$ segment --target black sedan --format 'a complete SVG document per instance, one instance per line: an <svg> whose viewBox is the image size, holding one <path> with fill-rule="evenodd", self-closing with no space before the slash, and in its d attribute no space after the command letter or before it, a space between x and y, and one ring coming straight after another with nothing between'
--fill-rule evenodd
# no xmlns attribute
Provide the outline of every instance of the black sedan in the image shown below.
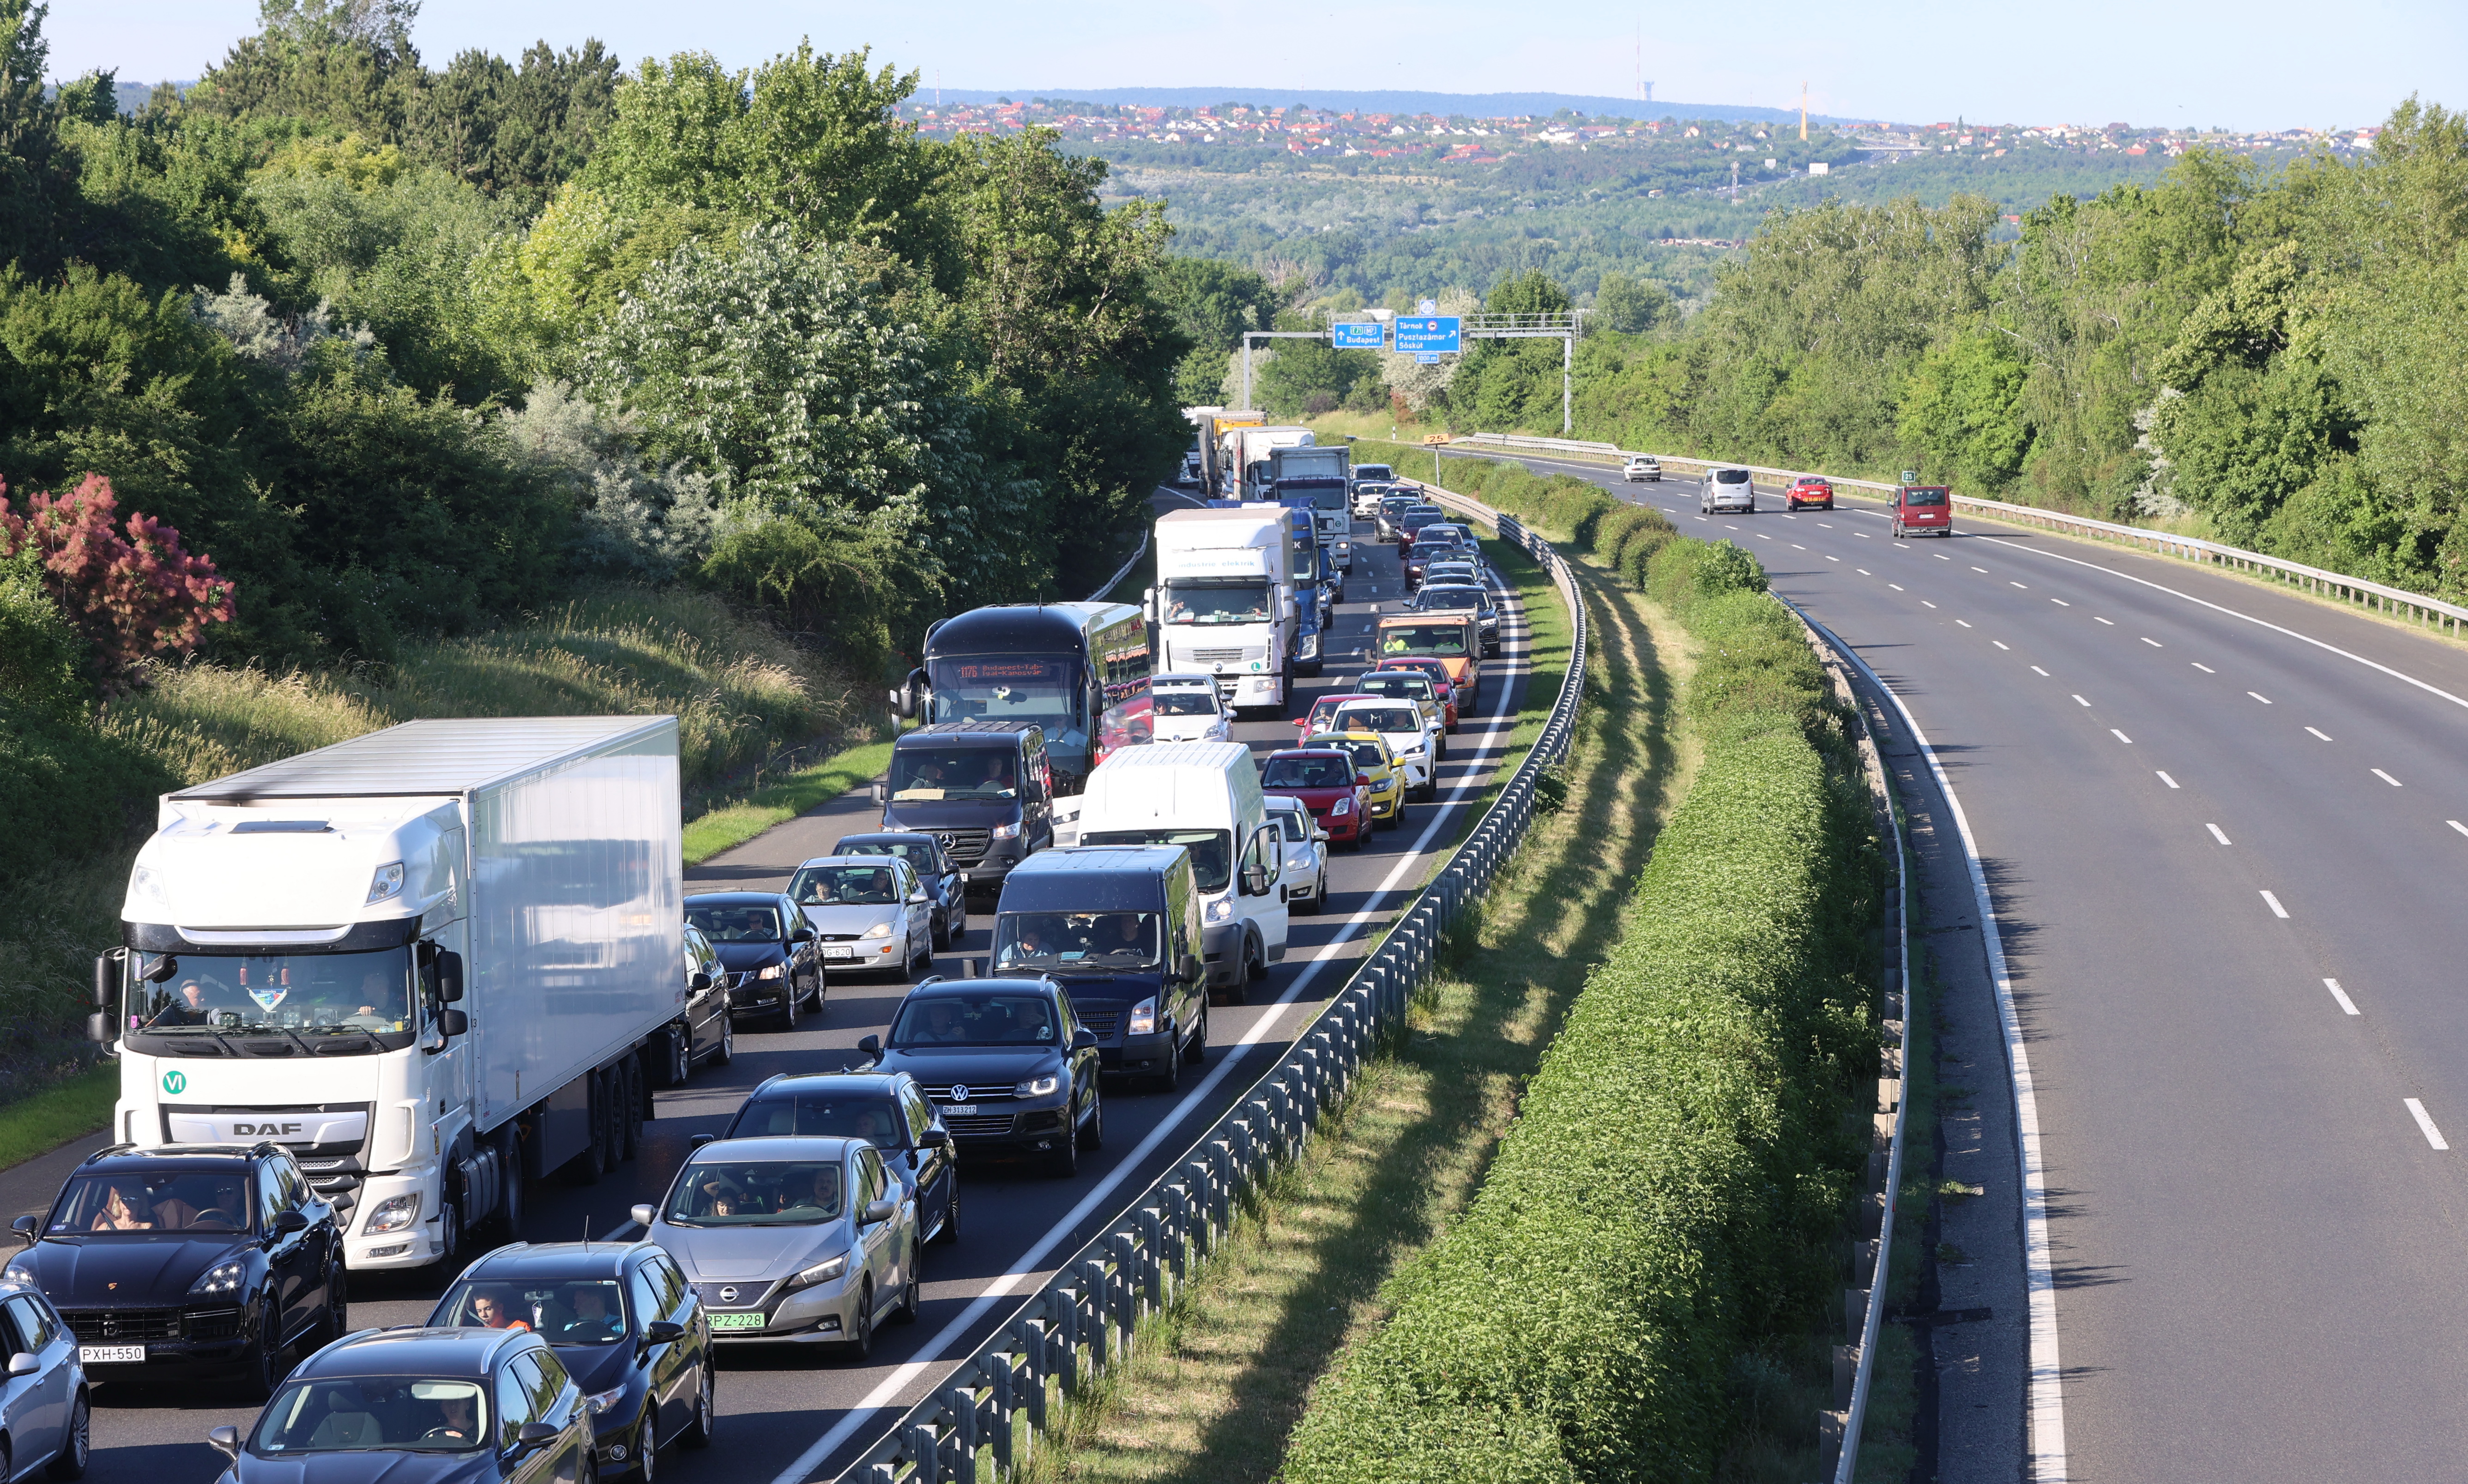
<svg viewBox="0 0 2468 1484"><path fill-rule="evenodd" d="M966 876L953 862L936 836L922 833L885 832L843 836L832 852L839 856L890 855L907 860L934 902L931 922L932 946L938 950L946 949L968 931Z"/></svg>
<svg viewBox="0 0 2468 1484"><path fill-rule="evenodd" d="M601 1476L629 1473L646 1484L654 1479L658 1450L674 1443L697 1449L710 1442L715 1402L715 1376L708 1325L696 1291L671 1258L652 1243L521 1244L500 1249L468 1266L439 1301L429 1320L431 1327L522 1325L544 1338L583 1394L591 1418Z"/></svg>
<svg viewBox="0 0 2468 1484"><path fill-rule="evenodd" d="M109 1146L87 1157L70 1176L46 1218L21 1217L14 1227L29 1246L7 1263L6 1277L39 1288L75 1335L90 1382L171 1375L234 1378L254 1400L265 1397L282 1374L282 1356L292 1344L313 1336L321 1343L346 1333L347 1300L342 1245L334 1208L310 1189L289 1152L266 1142L257 1145Z"/></svg>
<svg viewBox="0 0 2468 1484"><path fill-rule="evenodd" d="M595 1484L597 1470L589 1404L557 1352L541 1336L523 1329L402 1327L360 1332L327 1346L301 1363L243 1435L231 1426L212 1428L207 1440L231 1461L219 1484L368 1484L451 1480L456 1484Z"/></svg>
<svg viewBox="0 0 2468 1484"><path fill-rule="evenodd" d="M814 948L814 932L792 900L779 893L739 892L697 895L684 899L687 921L705 935L729 973L728 1001L732 1014L772 1017L780 1030L794 1030L802 1008L822 1009L826 993L822 964Z"/></svg>
<svg viewBox="0 0 2468 1484"><path fill-rule="evenodd" d="M904 999L892 1018L888 1047L875 1035L861 1039L857 1048L874 1059L868 1071L906 1073L920 1084L960 1149L1040 1157L1053 1175L1076 1175L1079 1153L1102 1147L1098 1038L1074 1014L1067 993L1051 978L943 979L938 976L921 982Z"/></svg>
<svg viewBox="0 0 2468 1484"><path fill-rule="evenodd" d="M901 1074L838 1073L781 1074L766 1080L748 1096L719 1138L733 1139L786 1135L866 1138L880 1151L885 1167L901 1181L916 1209L921 1241L950 1243L958 1240L960 1217L957 1161L950 1135L938 1110L913 1078Z"/></svg>

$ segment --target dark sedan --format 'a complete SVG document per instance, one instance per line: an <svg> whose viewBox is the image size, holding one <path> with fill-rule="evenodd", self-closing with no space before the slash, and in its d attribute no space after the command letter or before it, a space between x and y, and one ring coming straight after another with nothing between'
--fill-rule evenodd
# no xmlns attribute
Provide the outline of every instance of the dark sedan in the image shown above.
<svg viewBox="0 0 2468 1484"><path fill-rule="evenodd" d="M841 1073L780 1074L762 1083L741 1107L720 1137L733 1139L788 1135L862 1137L880 1150L885 1166L902 1183L916 1206L921 1241L950 1243L958 1240L961 1209L957 1160L949 1133L937 1109L914 1079L904 1074Z"/></svg>
<svg viewBox="0 0 2468 1484"><path fill-rule="evenodd" d="M109 1146L87 1157L70 1176L46 1218L20 1217L15 1228L29 1246L7 1264L6 1277L39 1288L74 1333L90 1381L99 1382L172 1373L235 1379L256 1400L265 1396L282 1374L282 1356L292 1345L314 1336L320 1343L344 1334L348 1314L343 1250L334 1208L310 1189L290 1153L278 1145Z"/></svg>
<svg viewBox="0 0 2468 1484"><path fill-rule="evenodd" d="M1498 646L1499 617L1497 604L1487 589L1469 583L1443 583L1433 580L1414 594L1406 605L1408 611L1474 611L1479 615L1481 635L1486 654L1496 653Z"/></svg>
<svg viewBox="0 0 2468 1484"><path fill-rule="evenodd" d="M712 1438L716 1380L708 1325L697 1293L671 1258L651 1242L519 1244L498 1249L469 1266L439 1301L428 1322L434 1327L523 1325L546 1340L583 1395L591 1418L600 1474L605 1478L629 1473L644 1484L654 1478L659 1450L674 1444L700 1448Z"/></svg>
<svg viewBox="0 0 2468 1484"><path fill-rule="evenodd" d="M778 893L738 892L690 896L684 902L688 923L705 934L729 974L728 1001L732 1014L769 1016L783 1032L796 1028L801 1008L822 1009L826 993L822 964L814 947L815 934L791 899Z"/></svg>
<svg viewBox="0 0 2468 1484"><path fill-rule="evenodd" d="M302 1362L247 1430L215 1427L207 1439L231 1461L221 1484L594 1484L597 1472L589 1404L558 1354L542 1336L523 1329L403 1327L361 1332L329 1345Z"/></svg>
<svg viewBox="0 0 2468 1484"><path fill-rule="evenodd" d="M938 950L946 949L967 932L966 877L934 835L922 833L884 832L843 836L833 851L841 856L888 855L907 860L926 889L933 903L931 925L932 946Z"/></svg>
<svg viewBox="0 0 2468 1484"><path fill-rule="evenodd" d="M961 1148L1039 1156L1059 1176L1077 1174L1079 1153L1102 1147L1099 1039L1078 1019L1062 986L1046 978L935 979L913 988L893 1016L887 1044L875 1035L860 1039L858 1049L874 1059L868 1071L907 1073L921 1084Z"/></svg>

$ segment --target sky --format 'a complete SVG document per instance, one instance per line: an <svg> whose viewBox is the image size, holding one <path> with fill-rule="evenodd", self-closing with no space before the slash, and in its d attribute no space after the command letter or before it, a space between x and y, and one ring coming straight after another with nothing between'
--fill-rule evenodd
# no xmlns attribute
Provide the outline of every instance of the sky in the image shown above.
<svg viewBox="0 0 2468 1484"><path fill-rule="evenodd" d="M2453 107L2468 106L2468 5L2459 0L2072 0L2026 7L1937 1L1884 6L1772 0L1753 7L1565 0L1518 7L1494 0L959 0L867 6L820 0L730 0L706 8L657 0L424 0L413 38L431 66L470 46L513 57L537 38L562 47L597 35L628 60L686 50L709 51L730 66L750 66L808 37L825 52L870 47L877 60L920 73L922 84L1067 96L1074 88L1224 85L1228 96L1271 101L1281 87L1405 88L1471 93L1530 90L1635 98L1641 75L1658 101L1796 107L1804 81L1812 112L1908 122L2075 123L2249 129L2371 125L2411 93ZM258 0L54 0L46 26L56 78L113 67L124 81L193 79L257 25Z"/></svg>

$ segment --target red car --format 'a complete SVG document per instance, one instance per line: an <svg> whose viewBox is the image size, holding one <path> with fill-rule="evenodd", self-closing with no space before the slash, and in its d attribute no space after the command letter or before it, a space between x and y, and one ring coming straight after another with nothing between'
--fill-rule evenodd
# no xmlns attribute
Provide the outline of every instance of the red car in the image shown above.
<svg viewBox="0 0 2468 1484"><path fill-rule="evenodd" d="M1810 475L1797 478L1785 491L1788 510L1796 512L1805 505L1829 510L1835 509L1833 489L1829 481L1820 476Z"/></svg>
<svg viewBox="0 0 2468 1484"><path fill-rule="evenodd" d="M1382 698L1368 693L1327 694L1316 698L1305 718L1294 720L1293 724L1301 735L1307 737L1315 733L1332 730L1332 720L1337 708L1345 702L1377 699Z"/></svg>
<svg viewBox="0 0 2468 1484"><path fill-rule="evenodd" d="M1899 539L1918 533L1951 537L1951 493L1949 488L1901 485L1895 491L1891 514L1893 537Z"/></svg>
<svg viewBox="0 0 2468 1484"><path fill-rule="evenodd" d="M1459 723L1459 700L1446 663L1435 658L1420 657L1384 657L1376 665L1375 670L1409 669L1421 671L1430 676L1443 704L1445 727L1451 734L1457 730Z"/></svg>
<svg viewBox="0 0 2468 1484"><path fill-rule="evenodd" d="M1358 772L1351 753L1333 747L1277 749L1265 761L1261 782L1262 791L1301 800L1332 840L1359 848L1373 827L1368 814L1368 790Z"/></svg>

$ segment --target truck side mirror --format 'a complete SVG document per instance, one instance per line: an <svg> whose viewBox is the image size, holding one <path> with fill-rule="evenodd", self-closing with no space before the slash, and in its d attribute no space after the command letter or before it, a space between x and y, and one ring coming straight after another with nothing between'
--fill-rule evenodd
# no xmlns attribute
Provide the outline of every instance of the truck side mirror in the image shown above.
<svg viewBox="0 0 2468 1484"><path fill-rule="evenodd" d="M94 1003L99 1010L106 1010L111 1007L126 954L126 948L113 948L97 956L93 966L93 984Z"/></svg>
<svg viewBox="0 0 2468 1484"><path fill-rule="evenodd" d="M98 1011L86 1016L85 1039L101 1046L109 1046L119 1038L113 1016L108 1011Z"/></svg>
<svg viewBox="0 0 2468 1484"><path fill-rule="evenodd" d="M1271 877L1268 868L1264 865L1255 865L1245 868L1243 881L1245 894L1252 896L1263 896L1268 894L1270 888Z"/></svg>
<svg viewBox="0 0 2468 1484"><path fill-rule="evenodd" d="M449 1039L466 1035L468 1031L468 1018L467 1013L456 1009L446 1009L438 1013L436 1023L440 1033Z"/></svg>
<svg viewBox="0 0 2468 1484"><path fill-rule="evenodd" d="M440 948L435 952L433 967L440 1001L446 1004L458 1003L464 996L465 991L463 959L458 952Z"/></svg>
<svg viewBox="0 0 2468 1484"><path fill-rule="evenodd" d="M1197 982L1203 977L1204 971L1201 961L1198 955L1186 953L1181 956L1179 964L1180 976L1187 981Z"/></svg>

